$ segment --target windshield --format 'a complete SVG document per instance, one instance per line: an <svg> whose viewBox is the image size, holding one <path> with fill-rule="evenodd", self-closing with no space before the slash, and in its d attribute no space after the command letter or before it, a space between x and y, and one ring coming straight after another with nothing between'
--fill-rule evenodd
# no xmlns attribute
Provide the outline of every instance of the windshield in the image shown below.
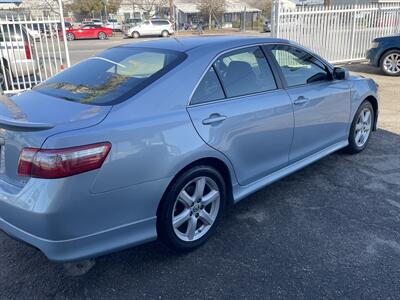
<svg viewBox="0 0 400 300"><path fill-rule="evenodd" d="M119 103L127 99L146 87L169 71L183 60L186 56L179 52L140 48L121 48L109 49L97 56L88 59L58 74L35 87L34 90L49 95L71 101L81 103L97 105L111 105Z"/></svg>

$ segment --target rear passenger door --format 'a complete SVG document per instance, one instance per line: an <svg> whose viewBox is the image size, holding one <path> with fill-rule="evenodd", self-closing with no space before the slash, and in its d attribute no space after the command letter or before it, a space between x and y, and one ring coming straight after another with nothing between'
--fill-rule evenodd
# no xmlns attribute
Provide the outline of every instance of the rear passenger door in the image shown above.
<svg viewBox="0 0 400 300"><path fill-rule="evenodd" d="M290 146L292 141L294 124L292 103L286 92L280 88L279 84L276 80L261 48L256 46L237 50L221 55L208 70L199 84L192 97L188 110L194 125L200 135L207 144L226 155L233 165L240 185L246 185L263 177L287 165Z"/></svg>

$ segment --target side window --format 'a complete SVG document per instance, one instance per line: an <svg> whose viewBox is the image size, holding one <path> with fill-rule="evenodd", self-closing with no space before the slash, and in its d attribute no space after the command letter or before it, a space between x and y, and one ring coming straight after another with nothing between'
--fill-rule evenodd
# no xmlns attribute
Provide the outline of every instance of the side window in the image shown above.
<svg viewBox="0 0 400 300"><path fill-rule="evenodd" d="M191 104L196 104L205 103L218 100L224 99L225 97L224 93L213 67L212 66L205 75L196 90L191 100Z"/></svg>
<svg viewBox="0 0 400 300"><path fill-rule="evenodd" d="M259 47L253 47L234 51L220 57L215 63L215 67L220 77L226 91L228 97L234 97L277 89L277 86L275 80L269 65L262 51Z"/></svg>
<svg viewBox="0 0 400 300"><path fill-rule="evenodd" d="M294 47L277 45L272 48L272 53L281 69L287 83L289 87L304 85L317 82L327 81L331 79L330 73L322 63L310 54L300 49Z"/></svg>

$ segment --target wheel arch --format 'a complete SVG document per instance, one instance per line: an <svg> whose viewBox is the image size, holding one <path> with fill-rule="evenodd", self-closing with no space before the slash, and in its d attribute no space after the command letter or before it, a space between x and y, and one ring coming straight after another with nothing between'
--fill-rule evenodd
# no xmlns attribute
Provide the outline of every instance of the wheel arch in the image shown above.
<svg viewBox="0 0 400 300"><path fill-rule="evenodd" d="M209 166L214 168L221 173L225 183L227 191L227 195L228 203L226 204L233 204L232 183L231 172L229 168L225 162L218 158L212 157L205 157L196 160L188 164L177 172L168 185L162 196L162 197L157 209L157 217L159 214L159 210L162 202L166 195L170 190L172 185L177 178L185 172L192 168L196 166L204 165Z"/></svg>
<svg viewBox="0 0 400 300"><path fill-rule="evenodd" d="M374 110L374 116L373 131L376 131L377 129L378 113L379 113L378 102L377 98L375 98L375 97L371 95L367 97L362 102L366 101L370 102Z"/></svg>

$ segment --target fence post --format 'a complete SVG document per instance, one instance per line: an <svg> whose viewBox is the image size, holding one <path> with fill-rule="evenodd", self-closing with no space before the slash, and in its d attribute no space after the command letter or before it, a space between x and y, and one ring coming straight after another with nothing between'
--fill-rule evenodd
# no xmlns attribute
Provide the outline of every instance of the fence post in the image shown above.
<svg viewBox="0 0 400 300"><path fill-rule="evenodd" d="M63 9L62 0L58 0L59 4L60 21L62 30L62 33L64 44L66 59L68 69L69 68L71 64L70 61L69 51L68 46L66 33L66 29L64 19L64 14Z"/></svg>
<svg viewBox="0 0 400 300"><path fill-rule="evenodd" d="M356 20L356 14L358 6L359 5L355 5L352 14L352 18L351 33L351 37L350 52L349 54L350 58L353 58L354 56L354 50L355 38Z"/></svg>
<svg viewBox="0 0 400 300"><path fill-rule="evenodd" d="M280 0L273 0L272 5L272 28L272 36L275 37L279 37L279 31L280 13Z"/></svg>

